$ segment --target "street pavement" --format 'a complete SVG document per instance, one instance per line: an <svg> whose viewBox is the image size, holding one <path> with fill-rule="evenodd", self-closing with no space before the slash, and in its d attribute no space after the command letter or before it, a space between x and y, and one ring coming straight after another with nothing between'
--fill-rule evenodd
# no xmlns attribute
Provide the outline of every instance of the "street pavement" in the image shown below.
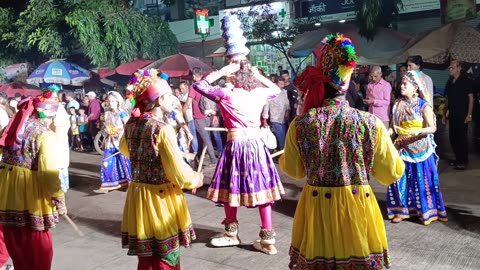
<svg viewBox="0 0 480 270"><path fill-rule="evenodd" d="M405 221L398 224L394 224L385 219L390 251L393 263L392 269L404 270L427 269L438 270L455 269L476 270L480 269L480 158L472 153L469 170L457 171L448 166L446 159L449 155L448 142L444 138L439 149L445 154L439 164L441 188L449 217L449 222L435 222L428 226L424 226L414 221ZM67 194L68 214L86 236L80 237L64 219L52 232L54 241L54 257L53 270L113 269L136 269L137 260L136 256L126 256L126 250L121 248L120 228L126 192L116 191L105 194L97 194L92 191L100 186L99 174L102 158L99 154L71 152L71 163L70 167L71 189ZM205 270L210 269L233 270L244 269L288 269L288 254L293 216L304 182L291 179L281 174L286 193L282 200L274 204L273 221L277 236L278 255L266 255L254 250L251 244L257 237L260 226L260 220L257 209L239 208L240 237L243 243L238 247L214 248L208 245L210 238L222 234L223 208L205 199L207 184L194 195L187 191L186 197L197 234L197 238L190 248L181 248L181 269ZM372 185L385 216L385 206L386 188L373 181ZM207 166L204 170L206 183L213 173L213 167Z"/></svg>

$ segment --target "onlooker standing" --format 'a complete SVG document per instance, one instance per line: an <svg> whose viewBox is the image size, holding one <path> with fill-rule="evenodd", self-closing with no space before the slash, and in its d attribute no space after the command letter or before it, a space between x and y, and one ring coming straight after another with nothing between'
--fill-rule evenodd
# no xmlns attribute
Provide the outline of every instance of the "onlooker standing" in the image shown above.
<svg viewBox="0 0 480 270"><path fill-rule="evenodd" d="M181 94L178 98L183 106L183 111L184 117L191 134L192 134L191 149L193 153L197 153L198 151L198 143L197 134L193 117L192 102L190 101L187 105L187 101L189 96L189 87L187 83L188 82L182 81L179 86Z"/></svg>
<svg viewBox="0 0 480 270"><path fill-rule="evenodd" d="M70 130L72 137L72 146L73 150L79 151L83 152L84 151L81 138L80 136L79 123L79 116L76 111L74 107L70 107L68 108L70 116L69 118L70 120Z"/></svg>
<svg viewBox="0 0 480 270"><path fill-rule="evenodd" d="M433 105L434 88L432 79L422 71L423 61L422 57L419 55L415 55L417 56L410 56L407 61L408 70L416 70L420 71L421 76L421 80L423 80L427 88L427 93L428 97L425 97L429 100L425 100L433 107L434 103Z"/></svg>
<svg viewBox="0 0 480 270"><path fill-rule="evenodd" d="M348 102L350 107L361 110L365 109L364 108L363 98L359 95L357 88L359 89L360 85L355 83L353 80L351 80L349 86L345 95L345 98Z"/></svg>
<svg viewBox="0 0 480 270"><path fill-rule="evenodd" d="M284 89L284 78L277 78L277 85L281 90L280 94L273 99L268 101L264 106L262 113L262 126L267 127L267 119L271 120L270 121L270 125L275 136L277 140L277 149L280 150L284 149L285 143L285 139L287 127L287 123L290 118L290 104L288 99L287 90Z"/></svg>
<svg viewBox="0 0 480 270"><path fill-rule="evenodd" d="M76 110L77 110L81 107L80 106L79 102L75 99L75 95L73 91L67 90L63 92L65 93L65 99L67 103L66 108L70 109L72 107Z"/></svg>
<svg viewBox="0 0 480 270"><path fill-rule="evenodd" d="M451 77L447 82L446 87L446 93L447 99L441 123L446 124L447 114L448 109L449 129L449 134L450 140L455 156L455 160L451 162L451 165L455 166L455 169L464 170L468 164L468 147L467 143L468 139L468 123L472 121L473 101L473 83L462 70L462 64L457 60L452 60L449 69Z"/></svg>
<svg viewBox="0 0 480 270"><path fill-rule="evenodd" d="M289 73L288 70L283 70L281 76L284 80L284 85L285 83L284 89L286 89L290 105L290 109L291 113L296 111L298 96L298 91L291 81L291 78ZM288 119L288 125L292 121L295 116L295 114L291 114L289 121Z"/></svg>
<svg viewBox="0 0 480 270"><path fill-rule="evenodd" d="M380 66L372 66L370 73L370 81L367 87L366 99L364 101L369 107L369 112L373 114L379 118L384 124L389 129L390 109L390 104L391 94L392 88L390 84L382 78L382 71Z"/></svg>
<svg viewBox="0 0 480 270"><path fill-rule="evenodd" d="M82 144L83 148L88 148L91 144L91 137L88 133L88 129L86 120L87 116L85 113L87 110L86 106L81 106L78 111L79 114L78 117L79 134Z"/></svg>
<svg viewBox="0 0 480 270"><path fill-rule="evenodd" d="M394 98L396 99L401 97L401 92L402 78L406 75L407 71L407 65L403 64L402 64L399 69L399 78L396 79L395 82L393 94ZM393 104L395 100L392 100L391 103ZM434 105L432 104L431 104L432 106Z"/></svg>
<svg viewBox="0 0 480 270"><path fill-rule="evenodd" d="M99 130L99 124L101 113L101 106L100 102L96 99L96 93L92 91L91 91L86 94L86 97L87 95L89 101L88 110L87 124L89 133L93 141Z"/></svg>
<svg viewBox="0 0 480 270"><path fill-rule="evenodd" d="M218 160L215 155L213 146L209 132L205 130L205 127L209 127L211 122L210 117L205 116L202 112L199 105L202 95L198 92L194 90L191 85L189 92L189 96L185 105L188 106L192 105L193 115L196 130L200 138L198 141L199 145L199 149L203 149L204 146L207 146L207 152L210 158L210 164L217 164ZM202 70L199 68L193 68L192 73L194 82L199 82L202 78Z"/></svg>

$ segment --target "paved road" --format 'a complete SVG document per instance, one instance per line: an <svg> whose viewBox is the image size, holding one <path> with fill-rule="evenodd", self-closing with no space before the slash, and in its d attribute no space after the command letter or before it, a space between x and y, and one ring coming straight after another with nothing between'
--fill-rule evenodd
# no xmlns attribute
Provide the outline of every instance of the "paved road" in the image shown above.
<svg viewBox="0 0 480 270"><path fill-rule="evenodd" d="M385 221L393 263L392 269L430 269L435 270L450 269L480 270L480 158L472 155L471 168L466 171L456 171L449 167L444 160L439 163L441 185L450 221L446 223L434 222L429 227L408 221L396 224ZM79 238L64 219L53 231L55 249L53 270L113 269L136 269L137 257L127 256L120 244L120 225L126 192L118 191L99 195L91 191L99 187L99 174L101 161L100 155L71 152L71 189L67 195L69 215L87 236ZM260 222L257 209L239 209L240 236L244 244L238 247L222 248L212 248L207 245L211 237L222 233L223 209L205 199L206 186L195 195L187 193L187 199L198 237L191 248L181 250L182 268L199 270L216 269L228 270L241 269L287 269L288 261L288 250L293 216L303 182L298 182L281 175L287 192L283 200L274 205L274 226L277 232L277 247L280 252L276 255L267 255L254 251L250 244L257 238ZM373 186L381 208L385 208L385 197L386 189L375 182ZM212 169L205 169L206 179L212 174Z"/></svg>

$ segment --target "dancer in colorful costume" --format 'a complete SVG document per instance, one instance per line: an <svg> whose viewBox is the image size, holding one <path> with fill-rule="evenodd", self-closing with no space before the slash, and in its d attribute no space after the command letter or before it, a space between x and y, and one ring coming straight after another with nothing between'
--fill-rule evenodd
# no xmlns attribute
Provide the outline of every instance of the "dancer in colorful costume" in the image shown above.
<svg viewBox="0 0 480 270"><path fill-rule="evenodd" d="M107 135L104 141L104 154L103 163L101 169L101 179L102 183L100 189L94 191L98 193L105 193L127 186L131 179L130 162L126 157L119 152L119 143L124 131L124 124L126 124L129 118L127 113L123 110L124 106L124 100L118 92L114 91L109 91L107 98L108 109L105 113L104 120L104 127Z"/></svg>
<svg viewBox="0 0 480 270"><path fill-rule="evenodd" d="M183 157L178 147L174 129L164 121L164 115L172 112L174 108L173 94L167 81L157 76L157 70L140 70L132 76L131 84L136 102L132 115L125 127L125 131L120 143L120 152L130 159L132 172L132 181L129 186L123 214L122 229L122 244L124 248L128 248L128 254L138 256L139 261L138 270L169 269L180 269L180 245L189 246L190 242L196 238L182 189L194 189L200 187L203 183L203 174L195 172L183 161Z"/></svg>
<svg viewBox="0 0 480 270"><path fill-rule="evenodd" d="M193 85L194 89L217 103L222 113L226 128L228 128L227 142L216 168L216 171L209 187L207 198L215 202L223 203L226 217L222 222L225 226L224 236L212 239L211 244L217 247L240 245L238 234L239 224L237 218L237 208L242 206L259 208L262 224L258 240L254 242L254 248L268 254L276 254L275 241L275 233L272 226L271 213L271 206L274 201L280 200L284 190L274 163L266 146L260 139L260 118L263 107L267 100L273 98L281 92L278 86L265 77L261 75L257 69L252 67L249 61L244 57L250 52L245 46L246 40L240 27L240 22L235 15L226 15L222 20L223 36L226 40L227 49L226 54L229 59L230 64L215 72ZM233 85L223 88L210 84L225 76Z"/></svg>
<svg viewBox="0 0 480 270"><path fill-rule="evenodd" d="M382 215L372 189L369 185L370 175L386 186L400 178L404 171L404 165L392 143L387 130L381 121L373 115L350 107L345 99L345 93L349 86L351 76L356 64L356 54L351 40L338 34L326 36L316 67L308 67L295 81L301 91L306 94L303 113L295 118L288 129L285 152L280 158L280 166L285 173L295 179L307 178L294 215L289 269L380 269L390 266L387 239Z"/></svg>
<svg viewBox="0 0 480 270"><path fill-rule="evenodd" d="M54 227L59 220L59 216L66 214L65 201L59 178L59 169L57 165L57 137L54 131L54 118L59 105L57 95L52 89L47 89L42 95L34 99L29 98L21 101L18 105L18 112L6 128L0 140L0 145L3 149L3 159L0 165L0 189L4 195L0 197L0 223L3 227L5 244L12 259L15 269L26 270L50 270L53 256L53 245L49 229Z"/></svg>
<svg viewBox="0 0 480 270"><path fill-rule="evenodd" d="M401 88L402 97L397 100L393 108L393 129L389 130L398 134L395 144L405 165L406 169L401 179L388 187L387 201L388 216L395 224L411 217L417 216L425 226L436 220L444 221L448 220L440 188L439 179L437 168L438 157L435 152L436 145L433 136L436 130L435 121L432 105L428 103L429 98L429 91L418 71L408 71L403 78Z"/></svg>

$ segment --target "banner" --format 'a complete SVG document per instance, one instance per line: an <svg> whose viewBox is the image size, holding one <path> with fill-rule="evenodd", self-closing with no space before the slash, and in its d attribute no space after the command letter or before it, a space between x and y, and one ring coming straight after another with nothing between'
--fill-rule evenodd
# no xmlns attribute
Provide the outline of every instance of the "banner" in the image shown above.
<svg viewBox="0 0 480 270"><path fill-rule="evenodd" d="M472 19L476 17L476 0L441 0L440 2L441 4L442 22L447 23L459 20L465 20Z"/></svg>
<svg viewBox="0 0 480 270"><path fill-rule="evenodd" d="M0 73L4 73L6 78L8 79L12 79L20 75L24 75L28 76L28 70L29 66L28 63L20 63L16 64L10 65L2 69L1 67L0 69Z"/></svg>

